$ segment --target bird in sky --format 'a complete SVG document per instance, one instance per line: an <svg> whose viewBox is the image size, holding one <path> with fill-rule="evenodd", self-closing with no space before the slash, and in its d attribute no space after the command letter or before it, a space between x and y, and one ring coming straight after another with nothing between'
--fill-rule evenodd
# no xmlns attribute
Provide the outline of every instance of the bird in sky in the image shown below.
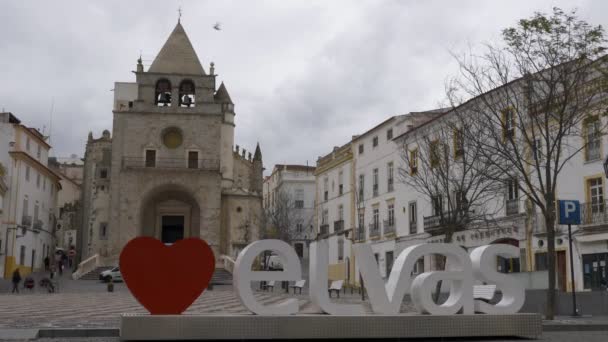
<svg viewBox="0 0 608 342"><path fill-rule="evenodd" d="M220 31L221 29L221 24L218 22L216 22L216 23L213 27L215 30Z"/></svg>

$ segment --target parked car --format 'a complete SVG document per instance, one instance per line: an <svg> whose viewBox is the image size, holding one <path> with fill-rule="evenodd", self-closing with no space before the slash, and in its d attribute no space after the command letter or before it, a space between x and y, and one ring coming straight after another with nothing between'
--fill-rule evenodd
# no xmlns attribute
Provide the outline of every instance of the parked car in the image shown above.
<svg viewBox="0 0 608 342"><path fill-rule="evenodd" d="M279 256L277 255L269 255L267 263L269 270L283 270L283 267L282 262Z"/></svg>
<svg viewBox="0 0 608 342"><path fill-rule="evenodd" d="M119 267L115 267L115 268L101 272L99 276L99 279L105 282L116 281L123 281L122 276Z"/></svg>

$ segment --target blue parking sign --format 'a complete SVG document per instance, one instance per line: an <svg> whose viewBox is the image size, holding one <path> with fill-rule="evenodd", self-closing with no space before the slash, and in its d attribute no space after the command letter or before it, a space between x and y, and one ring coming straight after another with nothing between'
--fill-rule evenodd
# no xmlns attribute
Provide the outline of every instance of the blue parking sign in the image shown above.
<svg viewBox="0 0 608 342"><path fill-rule="evenodd" d="M559 224L565 224L563 225L569 224L580 225L580 205L579 201L575 200L558 200L559 206Z"/></svg>

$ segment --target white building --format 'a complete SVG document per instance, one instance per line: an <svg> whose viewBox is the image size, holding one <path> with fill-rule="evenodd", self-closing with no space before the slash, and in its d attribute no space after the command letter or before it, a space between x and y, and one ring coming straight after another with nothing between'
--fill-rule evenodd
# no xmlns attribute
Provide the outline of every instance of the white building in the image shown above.
<svg viewBox="0 0 608 342"><path fill-rule="evenodd" d="M316 181L316 211L315 226L319 238L328 240L330 246L329 251L329 257L328 276L330 280L345 280L349 283L355 282L354 261L352 257L352 245L356 226L355 205L355 193L353 189L353 158L351 144L348 143L340 147L335 147L331 153L318 158L315 175Z"/></svg>
<svg viewBox="0 0 608 342"><path fill-rule="evenodd" d="M53 236L53 228L55 224L55 217L54 212L57 200L57 193L61 189L59 181L60 177L47 166L48 154L51 147L41 133L35 129L24 126L12 113L0 113L0 164L5 165L5 179L7 188L2 205L2 222L0 226L0 238L2 242L0 261L0 271L6 277L10 277L15 268L20 268L22 276L44 267L43 261L46 256L52 254L54 245Z"/></svg>
<svg viewBox="0 0 608 342"><path fill-rule="evenodd" d="M284 217L289 217L286 223L292 226L281 228L284 232L289 234L289 237L296 252L301 258L308 259L308 245L314 236L313 223L314 211L315 179L314 175L315 167L300 165L282 165L278 164L274 166L272 174L264 179L263 188L263 200L264 208L267 213L273 210L285 210ZM267 222L268 228L277 229L276 227L269 227L279 222Z"/></svg>

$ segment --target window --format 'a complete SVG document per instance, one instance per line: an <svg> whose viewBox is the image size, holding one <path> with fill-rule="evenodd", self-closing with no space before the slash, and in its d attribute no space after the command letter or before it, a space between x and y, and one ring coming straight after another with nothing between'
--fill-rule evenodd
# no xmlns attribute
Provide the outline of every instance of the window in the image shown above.
<svg viewBox="0 0 608 342"><path fill-rule="evenodd" d="M37 158L40 159L41 157L41 146L39 145L37 145Z"/></svg>
<svg viewBox="0 0 608 342"><path fill-rule="evenodd" d="M532 143L532 157L535 159L531 162L538 161L540 161L539 162L543 160L542 141L540 138L536 138Z"/></svg>
<svg viewBox="0 0 608 342"><path fill-rule="evenodd" d="M386 273L387 278L390 274L392 270L394 259L394 252L392 251L387 251L385 255Z"/></svg>
<svg viewBox="0 0 608 342"><path fill-rule="evenodd" d="M145 166L148 167L155 167L156 163L156 150L146 150L145 157Z"/></svg>
<svg viewBox="0 0 608 342"><path fill-rule="evenodd" d="M344 218L344 210L343 205L339 205L338 208L338 218L341 222Z"/></svg>
<svg viewBox="0 0 608 342"><path fill-rule="evenodd" d="M40 188L41 182L41 177L40 173L37 173L36 176L36 184L37 188Z"/></svg>
<svg viewBox="0 0 608 342"><path fill-rule="evenodd" d="M24 197L23 201L22 216L24 217L28 216L29 212L29 201L27 196L25 197ZM22 222L22 224L26 224L24 223Z"/></svg>
<svg viewBox="0 0 608 342"><path fill-rule="evenodd" d="M106 179L108 176L108 170L104 168L100 170L100 178L102 179Z"/></svg>
<svg viewBox="0 0 608 342"><path fill-rule="evenodd" d="M359 190L358 188L359 197L358 201L363 201L364 197L364 176L362 173L360 176L359 174Z"/></svg>
<svg viewBox="0 0 608 342"><path fill-rule="evenodd" d="M519 198L518 193L518 186L517 179L513 178L510 178L507 182L507 200L516 200Z"/></svg>
<svg viewBox="0 0 608 342"><path fill-rule="evenodd" d="M30 167L28 166L26 166L25 173L25 180L29 182L30 178Z"/></svg>
<svg viewBox="0 0 608 342"><path fill-rule="evenodd" d="M36 202L34 208L34 216L33 221L34 219L34 224L38 221L39 217L39 205L37 201Z"/></svg>
<svg viewBox="0 0 608 342"><path fill-rule="evenodd" d="M416 175L417 171L417 167L418 151L419 150L415 149L410 151L410 158L409 162L410 170L410 175Z"/></svg>
<svg viewBox="0 0 608 342"><path fill-rule="evenodd" d="M378 196L378 169L376 168L377 169L373 169L373 197Z"/></svg>
<svg viewBox="0 0 608 342"><path fill-rule="evenodd" d="M440 146L439 141L436 140L429 143L429 150L430 166L433 168L439 166L440 158L439 150Z"/></svg>
<svg viewBox="0 0 608 342"><path fill-rule="evenodd" d="M503 135L503 139L513 138L514 137L515 127L515 114L513 109L509 108L510 109L503 110L502 113Z"/></svg>
<svg viewBox="0 0 608 342"><path fill-rule="evenodd" d="M391 203L387 205L388 211L388 225L392 227L395 223L394 207L394 203Z"/></svg>
<svg viewBox="0 0 608 342"><path fill-rule="evenodd" d="M31 141L29 137L27 137L26 142L26 149L29 153L31 145Z"/></svg>
<svg viewBox="0 0 608 342"><path fill-rule="evenodd" d="M358 225L360 233L364 231L365 219L364 210L360 210L359 212L358 219Z"/></svg>
<svg viewBox="0 0 608 342"><path fill-rule="evenodd" d="M297 232L301 233L303 230L303 225L301 223L297 223L296 226L296 228Z"/></svg>
<svg viewBox="0 0 608 342"><path fill-rule="evenodd" d="M379 228L379 209L380 208L377 207L373 208L373 226L374 230L378 230Z"/></svg>
<svg viewBox="0 0 608 342"><path fill-rule="evenodd" d="M441 214L443 209L442 196L432 196L431 198L433 213L432 211L434 217Z"/></svg>
<svg viewBox="0 0 608 342"><path fill-rule="evenodd" d="M409 216L408 214L409 220L409 224L410 234L416 234L417 232L417 205L416 201L414 201L409 203Z"/></svg>
<svg viewBox="0 0 608 342"><path fill-rule="evenodd" d="M324 201L327 201L328 199L328 178L326 178L328 177L324 178Z"/></svg>
<svg viewBox="0 0 608 342"><path fill-rule="evenodd" d="M327 224L328 222L328 209L324 209L322 213L322 224Z"/></svg>
<svg viewBox="0 0 608 342"><path fill-rule="evenodd" d="M26 246L22 246L24 245L20 246L20 259L19 264L21 265L25 265L25 264Z"/></svg>
<svg viewBox="0 0 608 342"><path fill-rule="evenodd" d="M374 136L376 137L373 137L373 147L377 147L378 145L378 136Z"/></svg>
<svg viewBox="0 0 608 342"><path fill-rule="evenodd" d="M595 119L587 120L585 124L585 139L586 143L585 152L585 161L591 161L600 159L601 136L600 133L599 121L596 117Z"/></svg>
<svg viewBox="0 0 608 342"><path fill-rule="evenodd" d="M387 140L391 140L393 137L393 129L391 128L387 130L387 135L386 133L387 139Z"/></svg>
<svg viewBox="0 0 608 342"><path fill-rule="evenodd" d="M467 209L468 202L466 198L466 194L462 191L455 191L453 195L455 200L456 208L458 211Z"/></svg>
<svg viewBox="0 0 608 342"><path fill-rule="evenodd" d="M461 157L464 153L464 138L462 129L455 129L454 132L453 142L454 146L454 157L456 158Z"/></svg>
<svg viewBox="0 0 608 342"><path fill-rule="evenodd" d="M393 162L389 162L387 165L387 177L388 183L387 188L389 192L393 191L394 189L394 166Z"/></svg>
<svg viewBox="0 0 608 342"><path fill-rule="evenodd" d="M603 213L604 211L603 190L603 186L602 177L599 177L587 180L587 196L590 203L592 213Z"/></svg>
<svg viewBox="0 0 608 342"><path fill-rule="evenodd" d="M342 195L343 193L343 173L344 172L340 171L338 176L339 188L339 195Z"/></svg>
<svg viewBox="0 0 608 342"><path fill-rule="evenodd" d="M99 226L99 236L101 240L106 240L107 238L107 223L105 222L101 222Z"/></svg>
<svg viewBox="0 0 608 342"><path fill-rule="evenodd" d="M548 269L547 258L547 253L545 252L541 252L539 253L535 253L535 270L538 271L543 271Z"/></svg>
<svg viewBox="0 0 608 342"><path fill-rule="evenodd" d="M295 192L295 200L294 204L295 208L301 209L304 208L304 190L302 189L296 189Z"/></svg>
<svg viewBox="0 0 608 342"><path fill-rule="evenodd" d="M188 168L193 169L198 169L198 151L188 151Z"/></svg>
<svg viewBox="0 0 608 342"><path fill-rule="evenodd" d="M364 153L364 146L365 145L361 144L358 146L359 152L360 155Z"/></svg>
<svg viewBox="0 0 608 342"><path fill-rule="evenodd" d="M341 237L338 241L338 260L341 261L344 259L344 241Z"/></svg>

